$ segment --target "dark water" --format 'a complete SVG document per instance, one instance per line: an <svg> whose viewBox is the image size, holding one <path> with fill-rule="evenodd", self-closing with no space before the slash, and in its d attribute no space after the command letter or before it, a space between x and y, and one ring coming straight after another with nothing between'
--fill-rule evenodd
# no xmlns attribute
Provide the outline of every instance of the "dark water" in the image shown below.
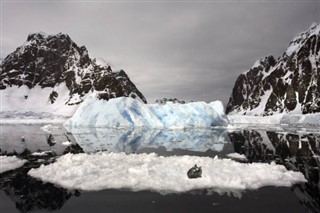
<svg viewBox="0 0 320 213"><path fill-rule="evenodd" d="M276 130L251 129L242 129L230 131L223 129L187 129L171 131L165 130L148 130L142 129L136 130L95 128L87 129L66 129L61 126L52 125L48 132L41 130L42 125L0 125L1 132L0 155L15 155L28 161L23 167L0 174L0 213L13 212L46 212L50 211L67 212L204 212L320 212L320 190L319 171L320 133L305 129L288 129L276 128ZM133 192L125 190L104 190L96 192L72 191L55 186L49 183L44 183L27 175L29 169L54 162L56 158L67 153L96 152L99 151L135 153L146 153L155 152L161 156L180 155L214 156L225 157L229 153L237 153L246 155L248 162L274 162L284 165L288 169L302 172L308 181L307 183L297 184L291 187L264 187L254 191L243 191L238 193L222 194L214 193L208 194L207 190L201 190L178 194L162 195L158 193L147 191ZM35 156L31 153L47 151L47 155ZM72 142L72 146L65 146L61 143L68 141Z"/></svg>

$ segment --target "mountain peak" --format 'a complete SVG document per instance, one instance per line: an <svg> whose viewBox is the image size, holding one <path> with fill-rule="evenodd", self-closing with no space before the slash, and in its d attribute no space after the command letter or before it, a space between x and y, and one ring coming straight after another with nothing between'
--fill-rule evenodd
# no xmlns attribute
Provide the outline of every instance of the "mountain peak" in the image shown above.
<svg viewBox="0 0 320 213"><path fill-rule="evenodd" d="M68 34L61 33L61 32L57 34L49 34L45 32L41 31L37 32L28 34L27 39L27 41L36 40L41 40L50 38L54 37L62 39L67 39L71 40Z"/></svg>
<svg viewBox="0 0 320 213"><path fill-rule="evenodd" d="M135 98L139 98L144 102L146 102L145 98L130 80L127 75L121 75L121 79L117 73L113 73L111 67L102 59L91 59L85 46L80 47L66 34L61 33L55 34L47 34L43 32L39 32L29 34L26 42L5 58L0 64L0 89L4 95L7 91L11 91L6 97L9 99L2 102L14 103L18 103L22 100L27 103L34 91L46 96L42 101L52 105L58 102L63 106L76 105L82 102L90 93L97 93L99 98L109 100L109 99L123 96ZM7 105L13 109L20 104L15 104L16 106ZM11 95L13 91L16 91L15 95ZM30 107L35 104L30 102ZM15 102L10 99L17 99ZM25 94L20 93L23 90Z"/></svg>
<svg viewBox="0 0 320 213"><path fill-rule="evenodd" d="M320 28L320 24L314 23L305 31L300 33L290 42L288 47L285 53L286 53L287 56L291 56L293 52L298 52L302 46L303 46L307 39L311 37L312 36L319 36Z"/></svg>
<svg viewBox="0 0 320 213"><path fill-rule="evenodd" d="M291 41L287 50L277 61L271 56L258 60L250 70L240 75L236 82L227 107L227 113L234 113L254 115L270 115L276 113L311 113L320 112L320 75L318 71L320 68L320 25L313 23L308 30L299 34Z"/></svg>

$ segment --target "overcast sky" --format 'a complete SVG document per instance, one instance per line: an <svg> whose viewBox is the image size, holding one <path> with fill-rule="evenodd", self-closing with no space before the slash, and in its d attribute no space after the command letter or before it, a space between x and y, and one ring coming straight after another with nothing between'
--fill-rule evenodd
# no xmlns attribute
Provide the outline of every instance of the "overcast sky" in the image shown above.
<svg viewBox="0 0 320 213"><path fill-rule="evenodd" d="M124 69L138 88L146 97L150 103L156 99L165 97L169 98L174 97L185 100L204 101L222 100L226 104L230 96L235 81L240 74L249 69L257 59L270 55L278 57L285 51L289 43L298 33L307 29L313 22L320 23L320 1L172 1L22 1L1 1L1 57L5 56L13 51L25 41L29 33L41 31L54 34L61 32L66 33L80 46L85 45L89 52L90 57L100 57L104 59L115 69Z"/></svg>

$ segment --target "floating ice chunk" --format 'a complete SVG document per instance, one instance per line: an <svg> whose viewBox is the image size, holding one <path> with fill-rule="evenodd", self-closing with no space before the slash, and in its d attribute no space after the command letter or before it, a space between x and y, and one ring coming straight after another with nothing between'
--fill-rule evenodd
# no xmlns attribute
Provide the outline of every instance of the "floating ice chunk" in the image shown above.
<svg viewBox="0 0 320 213"><path fill-rule="evenodd" d="M67 154L58 158L55 163L30 170L28 174L45 182L50 182L69 189L93 190L114 189L130 189L134 191L145 190L150 190L162 193L179 193L197 189L205 189L229 192L250 189L256 189L260 187L273 185L276 186L290 186L298 182L305 182L306 180L301 172L288 171L283 165L258 163L246 164L236 162L230 159L214 159L207 157L185 156L177 156L165 157L154 154L132 154L99 152L95 154ZM201 165L202 169L202 177L198 179L188 179L187 172L194 164Z"/></svg>
<svg viewBox="0 0 320 213"><path fill-rule="evenodd" d="M127 127L139 127L162 128L179 129L189 127L200 127L221 126L225 126L229 124L228 119L223 111L223 107L221 102L215 102L208 104L204 102L196 102L185 104L168 103L164 105L160 104L144 104L134 99L122 97L120 98L115 98L108 101L102 100L98 100L95 95L91 95L80 105L73 117L66 122L66 126L82 126Z"/></svg>
<svg viewBox="0 0 320 213"><path fill-rule="evenodd" d="M24 165L27 161L28 160L22 160L18 158L15 156L0 156L0 173L6 172L7 171L16 169Z"/></svg>
<svg viewBox="0 0 320 213"><path fill-rule="evenodd" d="M226 155L226 156L230 158L239 160L243 161L247 161L247 159L245 155L237 153L230 153Z"/></svg>

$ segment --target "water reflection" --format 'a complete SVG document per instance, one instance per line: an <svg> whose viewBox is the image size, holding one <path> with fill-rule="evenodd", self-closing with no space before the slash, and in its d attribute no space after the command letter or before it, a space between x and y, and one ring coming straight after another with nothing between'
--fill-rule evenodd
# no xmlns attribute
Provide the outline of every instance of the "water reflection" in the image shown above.
<svg viewBox="0 0 320 213"><path fill-rule="evenodd" d="M69 198L73 196L78 196L81 194L77 191L72 192L62 188L57 187L52 184L39 181L27 175L27 172L32 168L36 168L42 165L53 163L58 156L68 153L78 153L83 152L82 148L77 144L72 136L65 137L66 130L60 126L55 126L48 131L44 131L40 128L44 125L22 125L1 125L1 133L0 155L14 155L20 158L28 160L28 161L23 167L0 174L0 187L9 198L14 202L17 209L22 212L27 212L35 210L44 209L52 211L60 209ZM71 146L63 146L62 143L68 140L68 139L74 142Z"/></svg>
<svg viewBox="0 0 320 213"><path fill-rule="evenodd" d="M188 150L196 152L204 152L208 150L219 152L223 150L225 144L229 144L228 133L225 129L218 129L214 130L208 129L181 129L177 130L157 129L130 129L96 128L75 128L71 129L68 129L72 134L75 139L85 152L96 152L101 150L115 152L135 153L146 148L157 148L161 147L168 151L172 151L177 149Z"/></svg>
<svg viewBox="0 0 320 213"><path fill-rule="evenodd" d="M241 154L245 154L250 162L268 162L273 161L285 165L287 169L302 172L308 181L307 183L294 185L292 189L299 199L302 204L311 212L320 212L320 181L319 177L320 175L319 171L320 165L319 155L320 149L320 134L314 133L297 132L293 133L287 132L260 131L252 130L242 130L244 131L233 132L229 133L230 140L234 145L235 151Z"/></svg>
<svg viewBox="0 0 320 213"><path fill-rule="evenodd" d="M224 129L195 129L165 130L155 129L151 130L141 129L136 130L96 128L66 129L61 126L51 126L44 129L42 125L1 125L2 133L0 147L0 155L15 155L29 161L24 166L18 169L0 174L0 187L11 200L16 204L16 208L22 212L26 212L37 209L58 210L73 196L79 196L81 192L63 189L48 183L43 183L32 178L26 174L30 169L54 162L57 157L69 153L93 152L102 151L136 153L148 149L161 150L171 155L185 150L192 151L191 155L197 155L212 150L212 157L218 153L221 158L231 152L235 152L246 155L248 162L261 162L268 163L274 161L279 164L283 164L288 169L302 172L307 179L308 183L294 185L292 189L302 204L311 212L320 212L320 187L319 174L320 162L319 158L320 152L320 134L294 131L272 131L245 129L237 131L228 131ZM73 142L70 147L62 144L67 141ZM35 156L35 152L45 154Z"/></svg>

